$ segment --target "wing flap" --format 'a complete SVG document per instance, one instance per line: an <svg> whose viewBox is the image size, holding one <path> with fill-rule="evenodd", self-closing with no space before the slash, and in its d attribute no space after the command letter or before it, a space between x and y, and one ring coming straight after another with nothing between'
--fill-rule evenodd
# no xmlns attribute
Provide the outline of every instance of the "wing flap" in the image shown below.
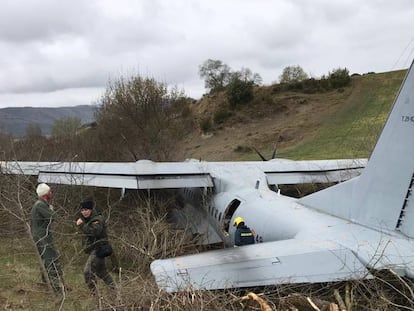
<svg viewBox="0 0 414 311"><path fill-rule="evenodd" d="M202 187L213 187L213 182L209 173L205 171L204 167L200 166L196 163L188 162L154 162L146 160L142 160L137 162L112 162L114 163L103 162L0 162L0 171L10 174L38 175L39 182L73 185L78 185L119 188L134 189L161 189L166 188L170 189Z"/></svg>
<svg viewBox="0 0 414 311"><path fill-rule="evenodd" d="M310 183L316 183L341 182L355 177L360 175L367 162L367 159L343 159L341 160L316 160L302 161L280 162L281 163L264 162L261 166L266 175L269 184L287 184Z"/></svg>
<svg viewBox="0 0 414 311"><path fill-rule="evenodd" d="M167 175L169 174L151 175L137 175L133 174L129 175L103 174L70 173L50 172L40 171L38 179L41 182L72 185L78 185L104 187L132 189L168 189L181 188L204 187L212 187L213 183L211 177L207 174Z"/></svg>
<svg viewBox="0 0 414 311"><path fill-rule="evenodd" d="M191 289L218 289L269 285L290 283L325 282L365 278L371 275L351 250L335 245L330 242L309 242L292 239L288 240L258 244L209 252L198 254L154 261L151 265L151 270L159 287L169 292Z"/></svg>

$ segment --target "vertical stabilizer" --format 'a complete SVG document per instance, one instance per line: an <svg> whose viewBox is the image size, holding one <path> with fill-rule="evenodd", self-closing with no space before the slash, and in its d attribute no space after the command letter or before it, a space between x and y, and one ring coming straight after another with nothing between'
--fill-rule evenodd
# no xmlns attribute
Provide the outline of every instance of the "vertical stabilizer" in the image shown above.
<svg viewBox="0 0 414 311"><path fill-rule="evenodd" d="M304 204L340 217L346 218L362 224L384 229L397 230L409 236L414 238L414 197L411 190L414 185L414 73L413 64L411 64L382 132L373 151L366 167L360 177L302 198L300 202Z"/></svg>

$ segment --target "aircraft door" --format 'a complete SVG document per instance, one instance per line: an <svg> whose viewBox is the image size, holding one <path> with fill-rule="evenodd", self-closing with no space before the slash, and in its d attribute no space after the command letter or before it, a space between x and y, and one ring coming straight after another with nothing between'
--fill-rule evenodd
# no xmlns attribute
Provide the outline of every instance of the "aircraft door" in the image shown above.
<svg viewBox="0 0 414 311"><path fill-rule="evenodd" d="M222 228L223 231L225 236L228 236L229 233L230 223L233 216L239 206L241 202L241 201L237 199L233 199L227 206L223 215Z"/></svg>

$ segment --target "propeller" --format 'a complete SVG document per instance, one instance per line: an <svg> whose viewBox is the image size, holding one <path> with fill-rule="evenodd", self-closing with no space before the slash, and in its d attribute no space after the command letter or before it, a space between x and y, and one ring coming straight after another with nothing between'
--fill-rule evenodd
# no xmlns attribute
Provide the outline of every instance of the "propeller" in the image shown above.
<svg viewBox="0 0 414 311"><path fill-rule="evenodd" d="M254 147L252 147L252 148L259 156L262 160L263 161L269 161Z"/></svg>
<svg viewBox="0 0 414 311"><path fill-rule="evenodd" d="M277 147L278 143L280 140L280 135L279 135L274 145L274 146L271 158L272 160L276 158L277 151ZM251 148L259 155L259 157L264 161L268 161L268 159L267 159L254 147Z"/></svg>

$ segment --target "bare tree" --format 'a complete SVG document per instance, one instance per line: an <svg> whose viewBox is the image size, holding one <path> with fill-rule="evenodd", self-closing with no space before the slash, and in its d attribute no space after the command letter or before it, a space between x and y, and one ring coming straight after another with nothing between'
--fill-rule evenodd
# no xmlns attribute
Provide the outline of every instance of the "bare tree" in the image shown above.
<svg viewBox="0 0 414 311"><path fill-rule="evenodd" d="M32 123L28 125L25 130L26 134L26 138L33 138L42 136L42 130L39 124L35 123Z"/></svg>
<svg viewBox="0 0 414 311"><path fill-rule="evenodd" d="M139 75L128 79L122 77L108 86L106 92L99 102L101 108L97 112L96 116L102 142L106 143L108 150L112 150L116 153L128 154L127 158L131 161L131 156L135 158L149 158L153 160L167 160L174 150L175 144L181 137L187 123L186 120L191 119L191 115L185 114L187 102L182 93L175 88L169 89L167 85L150 78L144 78Z"/></svg>
<svg viewBox="0 0 414 311"><path fill-rule="evenodd" d="M248 68L244 68L244 67L239 71L237 71L232 74L232 80L236 78L237 78L244 82L250 82L254 85L258 85L257 86L262 84L262 78L259 73L254 73Z"/></svg>
<svg viewBox="0 0 414 311"><path fill-rule="evenodd" d="M81 124L81 119L79 118L73 117L70 117L66 118L55 120L51 130L52 136L57 137L71 137L75 136L78 129L80 128Z"/></svg>

